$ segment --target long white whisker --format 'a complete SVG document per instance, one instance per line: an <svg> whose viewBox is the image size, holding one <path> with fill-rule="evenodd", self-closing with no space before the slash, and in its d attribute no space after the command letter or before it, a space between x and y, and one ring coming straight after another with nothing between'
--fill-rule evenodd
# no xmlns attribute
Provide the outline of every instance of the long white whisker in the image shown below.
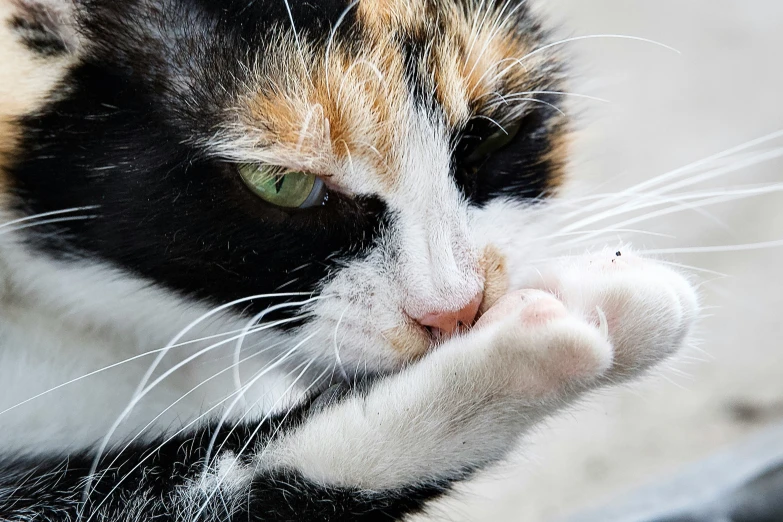
<svg viewBox="0 0 783 522"><path fill-rule="evenodd" d="M93 206L75 207L61 210L45 212L16 219L0 224L0 229L20 223L22 223L33 220L47 217L60 215L64 214L96 209L100 207L99 205L91 205Z"/></svg>
<svg viewBox="0 0 783 522"><path fill-rule="evenodd" d="M303 345L317 335L320 332L317 330L303 339L288 351L275 362L267 366L250 380L245 388L245 391L251 387L269 372L282 364ZM211 456L219 433L219 429L225 422L238 402L238 398L244 394L244 390L228 407L219 421L207 447L205 459L205 462L209 462ZM282 396L280 400L292 389L294 382ZM243 418L250 412L252 408L248 408ZM306 368L308 368L313 361L311 361ZM274 410L274 408L270 408L270 412ZM207 468L204 469L206 474ZM230 433L233 432L233 427Z"/></svg>
<svg viewBox="0 0 783 522"><path fill-rule="evenodd" d="M630 202L605 212L599 213L562 227L560 233L571 232L603 220L631 212L670 203L682 203L693 200L705 200L709 198L724 196L730 196L747 197L774 193L783 190L783 184L771 184L758 187L727 190L719 190L711 192L705 191L678 195L662 198L655 195L648 197L639 197L641 201L653 199L644 203Z"/></svg>
<svg viewBox="0 0 783 522"><path fill-rule="evenodd" d="M219 306L200 316L189 324L173 337L167 345L159 354L143 377L134 395L134 399L146 385L154 371L165 356L170 348L196 326L207 319L239 304L260 299L279 297L296 297L310 294L301 292L295 293L261 294L238 299L233 301Z"/></svg>
<svg viewBox="0 0 783 522"><path fill-rule="evenodd" d="M336 35L336 32L347 16L350 11L359 4L359 0L355 0L345 8L332 28L326 47L324 58L325 68L325 81L328 95L331 97L329 69L329 63L332 46Z"/></svg>
<svg viewBox="0 0 783 522"><path fill-rule="evenodd" d="M501 96L500 93L494 92L485 93L476 99L479 99L489 95L494 95L499 96L505 100L513 99L518 96L527 96L539 94L545 94L572 97L607 103L611 102L609 100L594 96L561 91L537 90L533 91L522 91L505 94Z"/></svg>
<svg viewBox="0 0 783 522"><path fill-rule="evenodd" d="M624 227L658 217L688 210L695 210L689 205L678 204L671 207L652 212L615 224L618 227ZM757 190L739 194L733 194L729 196L721 196L699 202L697 206L702 207L714 205L745 198L767 194L770 192L760 191ZM602 233L599 231L592 234L588 234L580 241L571 241L558 246L563 246L572 245L587 240Z"/></svg>
<svg viewBox="0 0 783 522"><path fill-rule="evenodd" d="M595 232L620 234L624 233L657 237L671 238L675 238L675 236L668 234L649 231L636 229L627 229L608 228L596 230L578 231L563 233L557 233L550 236L547 236L535 239L530 242L534 242L537 240L549 240L555 238L573 236L580 236L595 233Z"/></svg>
<svg viewBox="0 0 783 522"><path fill-rule="evenodd" d="M141 353L123 360L100 368L50 388L1 411L0 416L19 407L59 389L95 375L112 369L122 365L165 350L167 348L160 348ZM234 330L182 342L171 346L170 348L175 348L197 343L242 332L244 328Z"/></svg>
<svg viewBox="0 0 783 522"><path fill-rule="evenodd" d="M74 221L88 220L97 218L97 215L90 215L88 216L71 216L38 221L0 230L0 235L7 233L15 232L21 230L51 224Z"/></svg>
<svg viewBox="0 0 783 522"><path fill-rule="evenodd" d="M559 219L563 221L571 219L584 214L594 215L597 210L608 207L616 207L620 200L625 200L624 206L631 202L652 199L664 200L659 191L641 192L632 187L616 192L604 193L587 195L575 198L568 198L560 200L560 205L549 205L553 208L571 206L577 208L566 214L561 215ZM748 158L757 157L758 153L736 154L732 157L713 161L710 172L714 172L719 168L732 165L737 165L737 161L743 161ZM586 205L580 204L593 200L592 204ZM701 169L695 169L697 173ZM682 195L691 193L679 193Z"/></svg>
<svg viewBox="0 0 783 522"><path fill-rule="evenodd" d="M507 97L506 100L509 100L519 102L529 101L545 105L555 110L562 115L565 116L565 112L555 105L551 103L535 98L517 97Z"/></svg>
<svg viewBox="0 0 783 522"><path fill-rule="evenodd" d="M674 179L682 175L707 165L713 162L777 139L783 137L783 129L760 137L691 163L635 185L616 194L617 197L621 197L631 193L636 193L661 184L669 180ZM579 210L579 213L591 212L595 209L595 205L603 206L599 200L596 204L590 205Z"/></svg>
<svg viewBox="0 0 783 522"><path fill-rule="evenodd" d="M234 353L234 362L237 363L241 352L244 340L251 330L253 326L263 319L267 314L271 313L283 308L288 308L287 303L283 303L266 309L252 317L246 324L238 337ZM241 378L238 365L234 369L234 380L236 389L241 389L242 387ZM294 304L303 306L313 301L312 299Z"/></svg>
<svg viewBox="0 0 783 522"><path fill-rule="evenodd" d="M782 247L783 245L783 240L773 240L748 244L726 245L676 248L643 250L638 252L639 254L650 255L683 254L720 253L759 250Z"/></svg>
<svg viewBox="0 0 783 522"><path fill-rule="evenodd" d="M186 358L182 361L175 365L153 381L139 393L114 422L101 442L88 475L88 479L85 485L85 492L84 494L85 502L89 495L92 484L92 478L107 447L111 437L136 404L161 382L181 368L202 355L209 352L217 347L228 343L236 339L235 337L210 345ZM279 326L286 323L295 321L301 319L297 317L283 320L259 327L256 331L260 331Z"/></svg>
<svg viewBox="0 0 783 522"><path fill-rule="evenodd" d="M234 458L231 467L235 466L241 456L247 449L256 436L261 427L270 417L271 413L267 413L261 421L257 423L257 426L248 438L248 440L237 453ZM222 474L219 478L212 493L206 498L201 508L193 518L193 522L196 522L214 494L218 492L226 475ZM314 361L311 361L296 378L286 391L287 394L307 371ZM312 388L328 370L322 372L319 376L314 379L312 384L306 388L305 392ZM290 409L284 418L285 419L290 413ZM222 444L218 451L222 448ZM276 435L277 429L274 435Z"/></svg>
<svg viewBox="0 0 783 522"><path fill-rule="evenodd" d="M117 482L94 510L85 522L89 522L95 514L100 512L100 508L110 499L112 495L132 473L140 468L144 463L155 455L158 450L173 440L178 436L198 423L213 411L218 408L227 400L236 394L236 390L222 400L209 408L196 418L186 424L167 438L162 441L158 446L155 451L151 451L126 473L124 477ZM86 501L82 504L86 507Z"/></svg>
<svg viewBox="0 0 783 522"><path fill-rule="evenodd" d="M488 116L484 115L477 115L473 117L479 119L484 119L490 122L499 128L504 134L508 135L508 133L502 125L495 120Z"/></svg>
<svg viewBox="0 0 783 522"><path fill-rule="evenodd" d="M335 327L333 339L334 345L334 349L336 361L337 366L346 382L349 382L348 376L343 365L340 355L339 351L338 332L340 324L341 324L345 314L350 307L349 304L343 311L340 316Z"/></svg>
<svg viewBox="0 0 783 522"><path fill-rule="evenodd" d="M657 262L685 269L717 276L725 278L729 277L731 275L711 270L684 264L675 262L669 260L661 259L657 259ZM706 309L703 306L702 310Z"/></svg>
<svg viewBox="0 0 783 522"><path fill-rule="evenodd" d="M209 377L205 379L188 391L159 413L156 417L151 420L131 439L125 444L124 448L119 451L112 462L106 467L110 470L122 454L151 426L168 411L202 386L223 374L233 369L235 365L238 365L263 354L286 342L283 340L266 347L242 359L235 364L221 370ZM230 398L233 394L220 401L221 404ZM243 389L235 390L236 394L242 393Z"/></svg>
<svg viewBox="0 0 783 522"><path fill-rule="evenodd" d="M297 45L305 74L306 74L310 83L312 84L312 79L307 64L305 57L304 50L301 43L298 32L296 28L292 13L292 11L288 0L283 0L290 22L296 45Z"/></svg>
<svg viewBox="0 0 783 522"><path fill-rule="evenodd" d="M100 445L89 475L91 477L98 465L101 457L107 446L112 435L141 399L159 383L188 362L214 348L214 346L208 347L187 358L164 373L148 386L146 385L152 374L168 351L172 348L173 344L180 340L188 331L204 320L228 308L240 303L262 298L290 296L300 296L304 293L292 293L290 294L263 294L239 299L215 308L199 317L178 333L158 355L150 368L146 373L130 402L112 425ZM87 499L91 485L91 479L88 479L85 489ZM299 319L294 319L278 321L274 326ZM309 302L327 297L329 296L318 296L304 302ZM235 339L229 339L220 343L230 342ZM291 303L293 307L298 303Z"/></svg>
<svg viewBox="0 0 783 522"><path fill-rule="evenodd" d="M688 178L666 186L654 191L648 192L648 194L663 194L718 177L724 174L733 172L755 165L783 157L783 146L767 152L757 154L745 160L736 162L726 167L721 168Z"/></svg>
<svg viewBox="0 0 783 522"><path fill-rule="evenodd" d="M572 37L551 43L538 48L525 55L521 60L527 59L551 48L573 42L592 39L620 39L638 41L655 45L674 52L678 54L682 54L678 49L657 41L641 37L617 34L594 34L592 35L587 35Z"/></svg>

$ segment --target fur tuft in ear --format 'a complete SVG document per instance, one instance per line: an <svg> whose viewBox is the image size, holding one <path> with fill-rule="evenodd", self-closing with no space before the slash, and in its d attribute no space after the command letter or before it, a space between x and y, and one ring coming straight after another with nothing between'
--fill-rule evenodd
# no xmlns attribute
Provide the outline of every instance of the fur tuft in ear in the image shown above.
<svg viewBox="0 0 783 522"><path fill-rule="evenodd" d="M76 61L80 45L76 24L76 8L72 0L0 0L0 200L2 200L5 186L3 172L14 155L14 150L20 136L19 119L38 110L43 103L52 96L53 91L65 75L70 65Z"/></svg>
<svg viewBox="0 0 783 522"><path fill-rule="evenodd" d="M10 0L13 7L13 13L7 21L9 27L29 50L43 56L55 56L75 52L78 46L78 39L74 21L75 6L71 0Z"/></svg>

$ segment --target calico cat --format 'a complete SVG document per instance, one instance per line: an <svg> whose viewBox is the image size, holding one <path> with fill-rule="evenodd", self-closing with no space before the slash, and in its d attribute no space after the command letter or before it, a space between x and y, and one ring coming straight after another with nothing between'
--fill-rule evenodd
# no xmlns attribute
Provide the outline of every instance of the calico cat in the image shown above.
<svg viewBox="0 0 783 522"><path fill-rule="evenodd" d="M295 521L401 520L506 455L529 428L596 388L632 379L678 350L697 313L697 299L685 277L625 250L556 257L556 193L566 173L569 123L564 101L566 70L558 45L521 0L5 0L0 3L0 378L0 519L15 521Z"/></svg>

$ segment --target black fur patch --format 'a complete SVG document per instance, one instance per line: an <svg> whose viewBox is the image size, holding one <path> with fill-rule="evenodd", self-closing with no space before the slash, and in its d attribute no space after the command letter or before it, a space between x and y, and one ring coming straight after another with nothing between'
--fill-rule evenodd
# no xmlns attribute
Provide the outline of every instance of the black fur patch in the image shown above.
<svg viewBox="0 0 783 522"><path fill-rule="evenodd" d="M557 167L548 156L553 146L552 140L562 124L557 122L558 113L554 106L557 100L550 97L540 98L552 106L538 106L521 119L518 132L508 144L478 162L471 162L467 160L478 145L498 131L498 126L488 119L476 118L469 121L465 129L455 135L456 147L454 158L454 170L457 184L469 200L478 205L483 205L495 198L503 196L525 200L543 197L551 187L553 172Z"/></svg>
<svg viewBox="0 0 783 522"><path fill-rule="evenodd" d="M351 199L332 193L323 207L291 211L268 205L251 193L240 180L232 165L206 157L194 143L209 137L219 122L217 116L231 92L237 92L242 78L240 60L247 60L247 48L266 45L262 37L273 24L290 24L283 2L245 2L201 3L202 10L186 29L179 28L176 13L187 3L182 3L159 22L173 25L158 30L174 33L196 64L186 64L151 35L149 41L131 41L142 29L122 27L129 3L104 3L92 13L98 18L83 22L100 42L83 64L73 69L68 78L69 96L24 121L25 132L17 164L8 173L22 211L32 214L68 208L98 205L93 219L67 222L29 231L30 243L59 257L100 257L186 295L218 304L253 295L280 292L312 292L344 261L362 256L375 241L385 220L385 207L377 198ZM328 37L331 20L343 11L336 4L292 6L299 30ZM172 84L171 69L187 77L190 99L184 99ZM213 40L203 38L203 31L227 25ZM254 312L268 307L269 299L249 304Z"/></svg>

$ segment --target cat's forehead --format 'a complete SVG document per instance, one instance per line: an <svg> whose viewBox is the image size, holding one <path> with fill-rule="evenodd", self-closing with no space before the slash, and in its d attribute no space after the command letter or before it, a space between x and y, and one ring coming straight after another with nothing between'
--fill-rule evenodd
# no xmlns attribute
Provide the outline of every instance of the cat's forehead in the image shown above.
<svg viewBox="0 0 783 522"><path fill-rule="evenodd" d="M407 142L414 128L421 130L424 118L433 135L417 138L448 141L473 117L482 116L502 124L523 114L531 105L532 97L524 94L554 88L557 82L553 57L536 51L542 46L536 27L528 26L522 2L474 2L470 0L362 0L344 6L338 17L320 31L283 24L275 28L265 52L249 66L250 71L217 138L210 144L235 160L265 162L315 171L324 175L340 177L361 165L364 173L374 173L377 179L355 179L351 190L371 192L395 182L401 169Z"/></svg>

